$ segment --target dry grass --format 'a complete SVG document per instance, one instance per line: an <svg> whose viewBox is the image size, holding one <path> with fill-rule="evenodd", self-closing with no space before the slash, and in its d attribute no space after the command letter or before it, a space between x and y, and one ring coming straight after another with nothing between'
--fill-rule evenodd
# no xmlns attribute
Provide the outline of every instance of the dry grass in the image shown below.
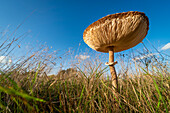
<svg viewBox="0 0 170 113"><path fill-rule="evenodd" d="M115 101L114 95L112 94L111 83L107 67L103 67L103 65L99 59L93 59L93 61L87 61L83 62L83 65L77 65L76 67L65 70L62 70L56 75L47 76L47 73L53 68L54 62L57 62L57 57L53 56L55 54L48 52L50 51L46 48L43 47L36 51L32 54L20 59L14 64L10 66L4 66L7 67L3 70L1 70L0 79L0 112L58 112L62 113L63 112L83 112L87 113L100 112L118 112L122 113L126 112L155 113L161 113L165 112L168 113L170 110L170 100L169 102L170 94L169 89L170 81L168 68L167 64L158 58L155 57L151 59L152 63L146 65L146 63L137 62L126 65L124 61L125 60L123 55L119 55L119 66L122 68L119 71L119 99ZM11 51L15 51L11 48L14 43L13 41L10 46L5 46L5 42L1 47L5 53ZM118 103L120 108L119 111L115 111L114 103L116 102Z"/></svg>

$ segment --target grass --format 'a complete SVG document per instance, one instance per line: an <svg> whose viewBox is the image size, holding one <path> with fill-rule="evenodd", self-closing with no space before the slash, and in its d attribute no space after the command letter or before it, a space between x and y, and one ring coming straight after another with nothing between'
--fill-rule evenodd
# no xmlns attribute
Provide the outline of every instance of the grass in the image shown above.
<svg viewBox="0 0 170 113"><path fill-rule="evenodd" d="M157 58L156 57L152 58L152 62L146 66L139 62L135 62L135 64L128 64L126 69L123 68L127 66L124 66L121 62L117 65L122 65L122 69L120 70L118 79L119 83L118 87L119 93L119 98L115 99L111 88L110 73L108 73L109 67L103 67L103 64L98 61L100 60L94 60L94 62L86 62L82 65L76 65L76 67L65 70L61 70L58 74L49 76L46 74L52 67L56 59L52 59L53 54L49 53L48 49L41 48L32 55L28 55L28 57L21 57L21 59L11 66L3 66L6 68L0 72L0 112L10 112L14 113L27 112L43 112L43 113L47 112L56 113L56 112L63 113L63 112L74 113L76 112L81 113L107 112L112 113L117 112L124 113L128 112L129 113L168 113L170 110L170 94L169 90L170 80L170 74L168 70L168 66ZM6 49L5 43L3 43L1 51L7 52L12 50L13 51L16 46L12 47L12 42ZM118 103L120 109L115 109L115 103ZM152 64L153 60L155 62ZM11 46L11 50L9 49Z"/></svg>
<svg viewBox="0 0 170 113"><path fill-rule="evenodd" d="M36 72L31 75L23 75L26 76L34 76L32 80L28 79L23 79L18 83L12 79L13 72L9 72L11 74L1 73L0 85L0 94L1 100L0 102L1 112L115 112L114 99L110 85L111 82L102 76L104 70L99 70L95 69L89 74L91 75L87 75L81 71L77 71L79 76L72 74L74 75L65 75L66 77L65 79L61 79L59 75L48 77L49 80L47 80L43 77L38 77ZM141 75L136 75L133 77L126 76L125 78L119 78L119 95L120 97L118 101L120 108L120 112L158 112L156 113L164 112L168 113L170 109L169 108L169 85L170 81L169 80L169 76L165 76L159 71L157 75L153 75L149 73L141 73Z"/></svg>

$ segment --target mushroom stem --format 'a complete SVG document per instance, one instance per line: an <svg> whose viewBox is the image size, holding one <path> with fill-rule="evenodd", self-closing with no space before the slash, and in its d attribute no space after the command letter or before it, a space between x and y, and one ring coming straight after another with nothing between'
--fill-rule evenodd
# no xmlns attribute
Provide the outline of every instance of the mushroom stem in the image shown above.
<svg viewBox="0 0 170 113"><path fill-rule="evenodd" d="M114 65L109 65L111 74L111 78L112 84L113 93L118 100L118 94L117 96L118 88L118 81L116 71ZM113 47L109 47L109 63L115 62L114 61L114 47L112 46Z"/></svg>

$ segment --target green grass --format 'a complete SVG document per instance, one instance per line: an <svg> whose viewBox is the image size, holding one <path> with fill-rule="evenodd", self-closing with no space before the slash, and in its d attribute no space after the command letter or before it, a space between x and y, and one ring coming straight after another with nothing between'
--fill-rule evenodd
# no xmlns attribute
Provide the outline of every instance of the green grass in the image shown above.
<svg viewBox="0 0 170 113"><path fill-rule="evenodd" d="M0 89L0 111L3 112L86 112L115 112L115 107L114 105L115 101L110 85L110 81L106 78L102 77L103 72L108 68L101 69L100 71L98 67L95 69L91 70L90 75L86 75L86 73L81 70L79 71L78 76L72 75L67 75L72 77L68 77L60 80L59 75L51 77L47 81L45 78L37 76L37 72L27 76L33 76L32 79L23 79L18 83L14 80L13 76L14 72L6 73L1 73L0 84L1 84ZM147 112L145 113L154 112L158 112L156 113L164 112L168 113L170 109L169 108L169 85L170 81L167 75L165 76L160 72L156 75L149 74L148 72L143 72L142 75L136 75L130 78L127 76L123 78L119 78L119 99L115 102L118 102L120 108L118 112ZM21 74L17 76L22 76ZM24 85L23 83L28 83Z"/></svg>
<svg viewBox="0 0 170 113"><path fill-rule="evenodd" d="M40 47L39 49L25 55L15 62L13 66L9 66L2 65L0 69L4 67L7 68L0 72L0 112L5 113L37 113L41 112L44 113L48 112L55 113L101 113L116 113L114 112L123 113L168 113L170 110L170 76L169 69L165 61L160 60L155 57L146 60L144 66L141 62L133 64L129 63L130 58L124 59L124 53L122 58L115 57L121 61L116 65L121 66L118 78L118 92L119 98L115 99L115 97L112 92L109 69L108 67L103 67L103 64L99 61L103 61L100 59L95 59L89 62L84 62L79 65L74 65L74 69L72 68L65 70L60 71L57 75L48 76L46 75L53 66L62 58L54 55L57 53L50 53L48 48ZM1 43L0 51L1 55L8 56L16 48L19 43L15 41L15 37L12 38L13 35L10 35L13 41L8 43L7 39L2 45ZM121 62L124 61L128 62L127 66ZM115 105L119 106L118 110ZM68 54L66 53L66 59Z"/></svg>

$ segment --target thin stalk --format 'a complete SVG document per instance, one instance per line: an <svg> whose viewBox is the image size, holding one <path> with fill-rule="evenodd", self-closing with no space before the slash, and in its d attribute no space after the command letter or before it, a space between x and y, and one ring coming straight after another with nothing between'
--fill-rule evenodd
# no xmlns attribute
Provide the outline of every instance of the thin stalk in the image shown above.
<svg viewBox="0 0 170 113"><path fill-rule="evenodd" d="M118 95L118 80L115 68L114 66L114 47L109 47L109 63L112 63L113 65L109 65L110 69L111 77L112 86L113 94L116 101L117 99L117 103L115 103L116 111L118 112L119 111L119 107L118 100L119 100Z"/></svg>
<svg viewBox="0 0 170 113"><path fill-rule="evenodd" d="M117 96L118 88L118 80L116 72L114 65L109 65L111 74L111 78L112 84L113 93L117 98L116 94ZM114 61L114 47L110 47L109 50L109 63L115 62Z"/></svg>

